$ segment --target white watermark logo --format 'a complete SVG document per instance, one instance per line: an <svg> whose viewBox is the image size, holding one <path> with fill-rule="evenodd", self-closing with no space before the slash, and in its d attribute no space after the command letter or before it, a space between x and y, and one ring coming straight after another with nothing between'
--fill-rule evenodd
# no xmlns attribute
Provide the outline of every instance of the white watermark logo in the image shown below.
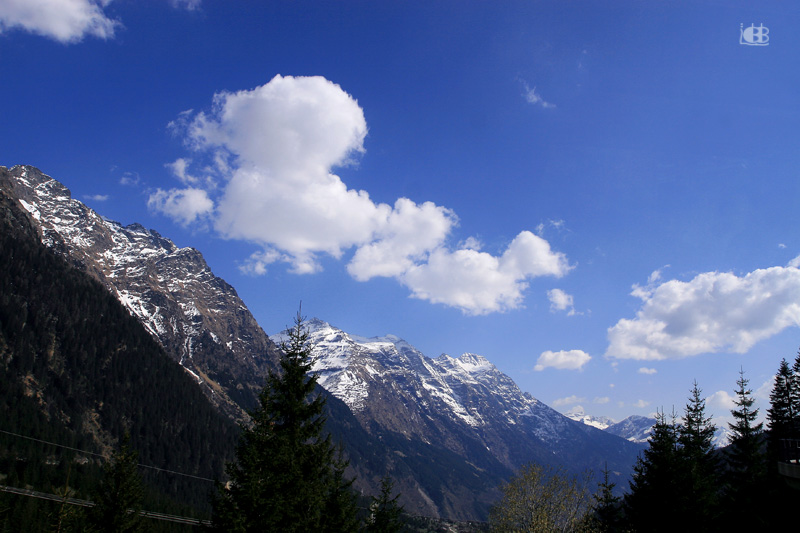
<svg viewBox="0 0 800 533"><path fill-rule="evenodd" d="M743 22L740 26L740 44L752 46L769 46L769 29L761 23L757 28L753 22L749 28L744 28Z"/></svg>

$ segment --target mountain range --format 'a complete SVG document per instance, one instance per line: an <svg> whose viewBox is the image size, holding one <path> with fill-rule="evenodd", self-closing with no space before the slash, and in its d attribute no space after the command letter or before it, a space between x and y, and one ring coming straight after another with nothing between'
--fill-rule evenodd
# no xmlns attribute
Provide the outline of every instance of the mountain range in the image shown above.
<svg viewBox="0 0 800 533"><path fill-rule="evenodd" d="M524 463L534 462L564 466L571 472L610 470L611 480L624 485L642 445L598 428L567 418L522 390L486 358L475 354L429 358L400 338L390 335L369 338L346 333L317 318L307 322L313 346L314 370L319 375L320 392L328 397L328 429L344 446L358 490L374 494L384 473L392 475L407 511L422 515L462 519L484 519L492 502L498 497L498 485ZM158 233L136 224L124 226L103 217L73 198L66 187L30 165L0 168L0 190L28 213L42 243L103 285L128 311L204 393L205 399L227 418L244 424L269 371L275 369L280 353L275 343L283 338L280 333L270 338L258 324L232 286L213 274L198 250L179 247Z"/></svg>

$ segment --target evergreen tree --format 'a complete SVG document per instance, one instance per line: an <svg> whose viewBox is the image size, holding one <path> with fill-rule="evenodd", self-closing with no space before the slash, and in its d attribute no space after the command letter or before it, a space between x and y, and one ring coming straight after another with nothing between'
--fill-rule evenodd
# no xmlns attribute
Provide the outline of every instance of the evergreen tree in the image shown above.
<svg viewBox="0 0 800 533"><path fill-rule="evenodd" d="M664 411L656 413L656 423L653 428L648 447L639 458L634 466L634 472L630 482L630 492L625 496L624 507L627 520L634 531L670 532L682 530L685 523L676 513L680 511L681 497L680 487L677 482L676 473L681 466L678 451L678 431L674 412L669 421Z"/></svg>
<svg viewBox="0 0 800 533"><path fill-rule="evenodd" d="M266 386L259 396L260 406L251 413L252 426L243 428L234 463L229 463L226 469L230 482L220 490L214 502L213 526L222 531L263 531L297 532L356 529L355 505L344 477L346 462L342 461L329 435L323 435L325 399L316 392L316 376L311 373L311 349L302 316L298 313L294 326L288 330L288 342L282 344L281 374L270 372Z"/></svg>
<svg viewBox="0 0 800 533"><path fill-rule="evenodd" d="M126 434L120 447L115 453L110 461L104 466L104 475L94 497L95 505L89 510L88 519L91 530L104 533L125 533L142 531L142 519L139 513L144 491L138 471L138 453L129 447L129 439Z"/></svg>
<svg viewBox="0 0 800 533"><path fill-rule="evenodd" d="M705 399L701 397L701 390L695 380L688 403L685 407L683 421L678 430L679 455L681 467L677 472L683 501L681 508L682 515L700 530L707 531L711 529L717 518L718 495L720 486L719 479L719 465L712 442L716 428L709 417L705 416Z"/></svg>
<svg viewBox="0 0 800 533"><path fill-rule="evenodd" d="M800 352L799 350L792 367L791 378L789 383L791 403L792 421L790 426L791 438L797 439L800 438Z"/></svg>
<svg viewBox="0 0 800 533"><path fill-rule="evenodd" d="M609 481L609 472L607 464L603 471L603 480L598 486L598 491L594 496L595 501L593 523L595 529L603 533L611 533L623 530L623 524L621 502L621 498L614 495L613 490L616 484Z"/></svg>
<svg viewBox="0 0 800 533"><path fill-rule="evenodd" d="M759 409L753 409L754 399L748 385L749 381L744 376L744 371L740 369L740 376L737 382L735 408L731 412L735 422L729 424L732 435L726 458L728 469L725 477L724 514L730 526L749 531L760 530L767 525L765 509L767 504L765 497L768 489L766 453L764 449L763 423L755 423Z"/></svg>
<svg viewBox="0 0 800 533"><path fill-rule="evenodd" d="M366 532L371 533L395 533L401 530L403 525L400 519L403 509L397 502L399 494L392 497L393 486L393 482L388 474L382 479L380 495L377 497L372 496L372 501L370 507L370 515L367 521L366 528Z"/></svg>
<svg viewBox="0 0 800 533"><path fill-rule="evenodd" d="M767 412L767 421L770 432L770 448L773 454L777 455L780 448L780 440L792 437L797 414L796 409L797 400L796 396L796 379L786 360L782 358L770 397L771 406Z"/></svg>
<svg viewBox="0 0 800 533"><path fill-rule="evenodd" d="M338 457L334 459L330 491L326 500L326 505L324 511L324 519L320 531L333 533L355 531L359 530L361 525L358 515L358 509L356 496L352 489L353 479L345 479L345 470L348 464L345 460L340 460L341 454L340 448L337 452Z"/></svg>

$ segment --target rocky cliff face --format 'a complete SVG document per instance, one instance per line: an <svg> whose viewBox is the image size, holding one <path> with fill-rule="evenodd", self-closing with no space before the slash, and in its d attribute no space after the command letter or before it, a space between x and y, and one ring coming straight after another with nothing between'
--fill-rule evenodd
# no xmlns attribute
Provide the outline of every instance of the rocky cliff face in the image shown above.
<svg viewBox="0 0 800 533"><path fill-rule="evenodd" d="M366 338L346 333L318 319L308 322L320 384L334 396L329 399L329 430L343 442L358 478L356 486L367 493L375 493L383 475L390 472L409 512L460 519L485 518L500 481L526 462L564 465L573 472L607 467L618 474L617 485L623 482L642 447L565 417L526 393L485 358L476 354L430 359L396 336ZM135 223L126 227L102 217L74 198L66 187L30 166L0 167L0 188L29 212L42 241L103 283L165 348L195 380L216 407L233 419L242 419L263 386L268 369L274 368L279 356L275 343L264 333L232 287L212 273L198 250L177 247L172 241Z"/></svg>
<svg viewBox="0 0 800 533"><path fill-rule="evenodd" d="M456 358L444 354L435 359L428 358L404 340L392 335L368 338L349 334L318 319L308 321L314 357L314 369L322 386L349 406L363 427L372 432L390 432L428 443L437 443L482 468L499 465L511 471L530 461L567 464L579 471L587 468L602 469L604 460L617 471L627 471L640 448L617 437L569 419L522 390L483 356L468 353ZM284 333L271 337L275 341L282 341Z"/></svg>
<svg viewBox="0 0 800 533"><path fill-rule="evenodd" d="M69 190L60 183L31 166L16 166L10 169L0 168L0 186L28 211L37 224L43 242L95 277L109 289L200 385L211 402L231 418L240 419L243 415L243 407L252 405L253 399L263 385L267 371L277 359L277 350L230 285L212 273L199 251L191 248L180 248L154 231L135 224L126 227L102 217L79 201L72 198Z"/></svg>

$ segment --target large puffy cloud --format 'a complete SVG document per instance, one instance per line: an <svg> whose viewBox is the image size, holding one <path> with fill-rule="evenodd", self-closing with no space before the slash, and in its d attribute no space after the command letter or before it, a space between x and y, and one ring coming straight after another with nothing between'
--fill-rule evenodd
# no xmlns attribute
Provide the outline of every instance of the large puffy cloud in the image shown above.
<svg viewBox="0 0 800 533"><path fill-rule="evenodd" d="M659 360L725 351L744 353L759 341L774 335L788 327L800 325L800 270L794 266L759 269L740 277L730 273L709 272L700 274L688 282L673 280L658 284L659 276L651 276L651 284L646 287L635 286L632 294L644 301L634 319L622 319L608 331L609 345L605 356L621 359Z"/></svg>
<svg viewBox="0 0 800 533"><path fill-rule="evenodd" d="M547 275L561 277L571 268L563 254L553 252L546 240L524 230L510 244L500 257L469 248L452 251L440 248L431 252L427 262L412 266L400 279L410 288L414 297L458 307L469 314L484 314L518 307L523 297L523 292L528 286L527 279Z"/></svg>
<svg viewBox="0 0 800 533"><path fill-rule="evenodd" d="M110 0L95 1L91 0L3 0L0 4L0 31L18 28L66 43L81 41L85 35L89 35L105 39L113 37L116 29L120 23L107 17L102 9L109 4Z"/></svg>
<svg viewBox="0 0 800 533"><path fill-rule="evenodd" d="M466 313L479 314L519 307L529 279L540 276L562 276L571 268L563 254L552 251L547 240L523 230L499 257L478 250L473 238L462 249L452 250L446 244L459 219L451 210L428 201L420 204L403 197L390 204L374 202L366 191L350 189L332 169L351 164L363 150L368 125L356 100L335 84L321 77L278 76L256 89L216 94L211 112L184 113L170 126L184 135L188 146L199 154L206 152L213 161L203 168L204 175L214 169L217 178L195 179L188 168L194 159L180 159L168 165L188 189L159 190L149 199L152 208L185 222L193 216L190 206L198 205L198 216L213 211L207 205L176 202L206 182L207 195L214 198L213 227L225 237L257 243L262 249L252 255L242 269L253 274L263 274L270 262L288 262L295 273L311 273L320 270L318 256L324 253L339 259L347 250L355 250L346 269L359 282L376 277L394 277L409 288L414 297L459 308Z"/></svg>

